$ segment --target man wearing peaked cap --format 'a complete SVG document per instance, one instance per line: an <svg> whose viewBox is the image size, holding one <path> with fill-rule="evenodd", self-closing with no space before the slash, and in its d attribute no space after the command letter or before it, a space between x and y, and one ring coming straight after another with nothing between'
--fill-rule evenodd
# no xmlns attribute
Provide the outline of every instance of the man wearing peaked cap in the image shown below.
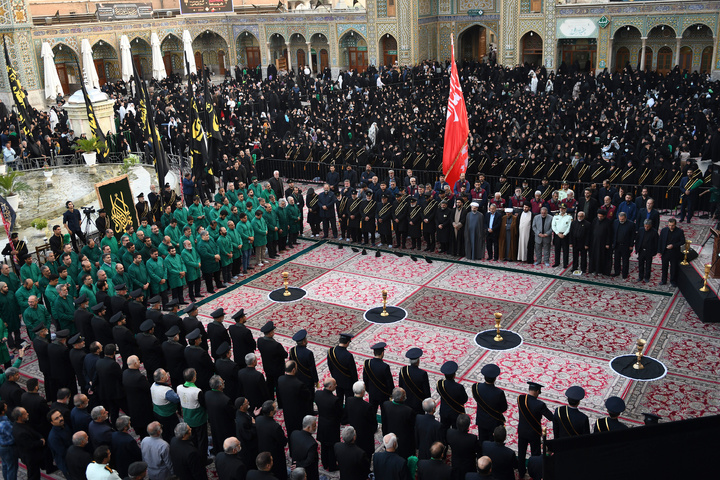
<svg viewBox="0 0 720 480"><path fill-rule="evenodd" d="M537 456L541 454L542 416L549 420L553 420L552 413L544 402L538 399L541 392L542 385L532 381L528 381L528 394L523 394L518 396L519 417L518 430L518 454L520 478L524 476L526 469L525 461L527 450L527 446L530 445L532 456Z"/></svg>
<svg viewBox="0 0 720 480"><path fill-rule="evenodd" d="M319 380L314 355L312 351L307 348L307 332L304 328L294 334L292 338L296 343L296 346L292 347L289 352L289 359L295 361L298 369L296 376L301 381L307 386L313 397L315 391L319 386Z"/></svg>
<svg viewBox="0 0 720 480"><path fill-rule="evenodd" d="M125 283L120 283L115 285L115 295L109 297L110 309L110 314L113 315L116 313L121 312L127 315L129 314L128 305L129 302L127 292L127 287Z"/></svg>
<svg viewBox="0 0 720 480"><path fill-rule="evenodd" d="M506 421L504 414L507 410L508 406L505 392L495 385L496 380L500 373L500 368L494 364L487 364L482 367L480 372L484 379L484 382L479 382L473 385L471 389L473 397L477 403L476 418L476 423L478 427L478 436L480 441L492 441L494 429L499 426L504 425Z"/></svg>
<svg viewBox="0 0 720 480"><path fill-rule="evenodd" d="M69 352L67 341L70 334L69 330L65 329L56 332L56 339L48 345L48 357L50 364L50 373L53 379L54 383L58 388L65 387L69 388L73 395L77 393L77 389L73 367L70 361Z"/></svg>
<svg viewBox="0 0 720 480"><path fill-rule="evenodd" d="M190 303L183 311L188 315L182 319L182 328L179 329L180 337L179 342L184 345L185 341L184 335L196 329L199 329L202 339L200 346L201 348L207 351L209 350L207 332L204 324L197 318L198 312L198 306L194 303Z"/></svg>
<svg viewBox="0 0 720 480"><path fill-rule="evenodd" d="M180 330L177 326L173 326L165 332L166 338L161 344L161 348L167 367L167 372L170 376L172 386L175 388L180 384L184 383L182 376L183 371L187 368L187 362L185 358L185 349L187 345L179 342L179 336Z"/></svg>
<svg viewBox="0 0 720 480"><path fill-rule="evenodd" d="M466 412L464 406L468 399L467 394L463 386L455 381L455 375L459 367L457 363L453 361L446 361L441 367L441 373L446 377L437 382L437 390L441 398L440 415L440 421L445 429L455 428L458 415Z"/></svg>
<svg viewBox="0 0 720 480"><path fill-rule="evenodd" d="M228 332L232 341L234 359L240 369L245 368L245 355L254 352L256 348L256 343L252 333L245 325L247 318L243 308L230 317L236 322L228 327Z"/></svg>
<svg viewBox="0 0 720 480"><path fill-rule="evenodd" d="M79 333L85 338L88 345L96 340L91 324L91 320L93 316L92 312L87 309L88 303L86 295L82 295L74 300L75 307L74 318L74 323L76 326Z"/></svg>
<svg viewBox="0 0 720 480"><path fill-rule="evenodd" d="M123 361L123 367L127 369L129 357L133 355L140 355L140 353L134 333L127 328L127 319L121 312L112 317L113 323L112 331L114 342L117 346Z"/></svg>
<svg viewBox="0 0 720 480"><path fill-rule="evenodd" d="M610 431L615 431L628 429L627 425L621 423L618 419L621 413L623 413L626 407L624 402L620 397L612 396L606 400L605 405L608 415L607 417L597 419L594 424L593 433L598 433Z"/></svg>
<svg viewBox="0 0 720 480"><path fill-rule="evenodd" d="M160 343L154 334L157 330L153 321L148 319L144 321L140 327L140 333L134 336L140 351L140 356L147 372L148 381L153 382L153 375L157 369L165 367L165 360Z"/></svg>
<svg viewBox="0 0 720 480"><path fill-rule="evenodd" d="M186 336L189 344L185 349L185 357L188 367L195 369L197 376L195 383L199 388L205 391L210 389L209 382L210 378L216 373L214 364L207 351L203 350L199 345L202 340L200 330L196 328Z"/></svg>
<svg viewBox="0 0 720 480"><path fill-rule="evenodd" d="M156 324L155 335L159 338L164 338L167 329L173 326L177 326L181 331L181 338L184 342L184 336L183 323L178 311L180 306L177 299L172 299L167 303L168 311L162 315L162 321L160 325Z"/></svg>
<svg viewBox="0 0 720 480"><path fill-rule="evenodd" d="M402 367L399 374L398 386L404 389L407 396L405 404L411 408L416 415L422 415L424 412L422 406L422 401L431 395L428 376L427 372L419 368L420 361L423 351L419 348L411 348L406 352L405 357L409 359L409 365Z"/></svg>
<svg viewBox="0 0 720 480"><path fill-rule="evenodd" d="M215 368L217 372L222 378L225 384L223 392L230 398L234 400L239 394L239 383L238 376L239 368L236 362L231 359L230 356L232 350L229 343L224 342L218 347L217 352L218 357L215 362Z"/></svg>
<svg viewBox="0 0 720 480"><path fill-rule="evenodd" d="M579 410L578 406L580 402L585 396L585 392L583 388L579 386L570 386L565 393L568 400L568 406L556 407L553 418L553 426L554 438L563 438L576 436L590 433L589 420L587 416Z"/></svg>
<svg viewBox="0 0 720 480"><path fill-rule="evenodd" d="M114 340L112 334L112 320L117 314L110 318L110 324L105 316L106 314L106 309L103 303L93 306L92 310L94 315L91 320L91 326L95 339L103 345L114 343ZM118 314L122 315L122 313Z"/></svg>
<svg viewBox="0 0 720 480"><path fill-rule="evenodd" d="M264 336L257 339L257 347L260 353L270 395L274 396L277 386L278 378L285 373L285 359L288 358L288 354L282 345L274 339L275 327L272 321L269 321L260 329Z"/></svg>
<svg viewBox="0 0 720 480"><path fill-rule="evenodd" d="M376 412L378 406L389 399L395 386L390 367L383 361L386 343L380 342L371 347L375 357L364 361L363 380L365 383L369 397L369 403L372 411Z"/></svg>
<svg viewBox="0 0 720 480"><path fill-rule="evenodd" d="M353 384L358 380L357 367L354 360L354 356L349 352L347 348L350 343L352 338L352 334L346 333L340 333L338 346L332 347L328 350L327 357L327 362L331 375L337 381L336 394L343 404L345 399L353 397Z"/></svg>
<svg viewBox="0 0 720 480"><path fill-rule="evenodd" d="M229 335L223 323L225 315L223 308L219 308L210 313L214 321L207 325L207 334L211 344L210 351L212 357L216 360L220 357L217 352L218 347L223 343L227 343L230 344L231 340Z"/></svg>

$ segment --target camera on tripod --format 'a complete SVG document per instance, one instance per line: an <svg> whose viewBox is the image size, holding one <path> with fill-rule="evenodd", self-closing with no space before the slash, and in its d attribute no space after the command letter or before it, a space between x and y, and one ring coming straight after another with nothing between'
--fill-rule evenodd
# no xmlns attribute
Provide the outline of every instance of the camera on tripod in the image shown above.
<svg viewBox="0 0 720 480"><path fill-rule="evenodd" d="M81 207L82 213L88 216L92 214L96 213L96 209L94 207L90 206L86 207Z"/></svg>

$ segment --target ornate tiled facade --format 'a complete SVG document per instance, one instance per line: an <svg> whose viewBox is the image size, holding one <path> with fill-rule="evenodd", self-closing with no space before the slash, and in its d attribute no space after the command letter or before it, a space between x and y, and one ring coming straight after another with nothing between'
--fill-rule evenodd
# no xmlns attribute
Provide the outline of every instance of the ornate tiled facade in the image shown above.
<svg viewBox="0 0 720 480"><path fill-rule="evenodd" d="M597 72L605 67L615 68L617 59L636 65L642 57L642 44L646 46L648 67L655 68L659 65L658 54L662 48L667 61L668 49L674 62L680 60L693 69L708 69L720 75L718 30L720 26L720 1L659 1L608 3L561 4L546 0L394 0L395 14L388 8L389 0L366 0L366 9L289 12L283 14L182 16L149 20L98 22L78 24L33 25L26 0L9 0L0 11L0 28L4 28L11 58L31 96L43 88L41 45L47 41L54 49L57 63L66 63L69 78L75 78L70 52L80 57L79 44L86 37L94 47L94 58L104 60L106 77L111 81L119 75L119 40L122 35L127 35L144 68L151 69L150 38L152 31L160 37L162 54L169 57L173 70L183 69L182 32L188 29L193 39L193 49L207 65L229 67L247 62L247 48L257 48L263 68L289 48L293 67L313 50L318 63L320 51L334 73L349 66L349 48L357 49L368 64L377 65L385 60L384 38L393 37L399 64L412 64L425 59L447 60L450 56L450 37L454 36L457 56L463 43L471 45L484 37L488 48L472 51L487 53L491 43L498 49L498 61L511 66L532 57L533 62L553 70L579 50ZM7 78L0 74L0 95L7 95ZM481 36L469 38L464 35L476 35L480 26Z"/></svg>

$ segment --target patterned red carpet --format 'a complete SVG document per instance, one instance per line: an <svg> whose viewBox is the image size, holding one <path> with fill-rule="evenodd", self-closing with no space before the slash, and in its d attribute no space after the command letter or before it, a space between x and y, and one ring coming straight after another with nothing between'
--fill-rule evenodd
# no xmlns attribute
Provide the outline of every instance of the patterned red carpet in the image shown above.
<svg viewBox="0 0 720 480"><path fill-rule="evenodd" d="M604 415L603 401L610 395L624 397L628 407L621 420L629 424L641 424L642 412L656 412L667 421L720 413L720 324L702 324L676 289L656 287L659 265L650 284L637 284L610 278L577 277L559 268L544 268L515 263L456 262L436 257L432 264L383 252L381 258L352 251L349 245L340 250L336 244L305 241L256 273L260 274L207 299L200 309L203 321L210 322L210 312L221 306L230 314L243 307L248 315L248 324L258 337L260 327L270 319L278 328L276 338L288 348L294 344L290 338L300 327L308 330L309 347L314 351L321 379L327 376L326 351L343 331L356 335L350 346L359 368L373 354L369 346L380 341L387 342L386 358L396 374L405 361L404 354L410 347L421 347L424 351L420 366L430 372L433 389L443 362L454 359L460 367L458 375L467 390L480 379L480 367L493 361L503 370L497 382L508 394L508 445L515 448L517 419L516 396L525 391L527 379L546 385L541 397L553 409L564 402L564 392L570 385L581 385L588 394L580 406L593 420ZM618 355L632 353L637 338L647 339L646 354L661 360L668 368L667 376L655 382L634 382L616 374L609 368L609 360ZM502 312L502 328L518 332L525 341L518 349L506 352L491 352L477 347L473 341L476 332L494 327L494 312ZM364 310L381 305L381 289L388 290L388 304L400 306L408 312L408 318L399 323L384 325L367 323L363 318ZM306 298L294 303L272 303L267 294L282 285L282 271L289 271L290 285L307 290ZM693 228L693 244L700 244L708 234L708 226ZM31 354L21 371L29 377L38 371ZM475 405L471 398L465 408L474 420Z"/></svg>

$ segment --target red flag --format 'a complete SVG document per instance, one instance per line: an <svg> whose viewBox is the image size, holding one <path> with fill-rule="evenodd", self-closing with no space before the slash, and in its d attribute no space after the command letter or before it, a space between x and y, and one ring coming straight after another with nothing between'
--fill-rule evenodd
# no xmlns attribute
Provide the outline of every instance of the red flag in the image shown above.
<svg viewBox="0 0 720 480"><path fill-rule="evenodd" d="M443 172L445 176L445 181L453 188L461 173L465 173L468 165L468 144L467 140L469 133L468 117L454 57L454 45L453 38L451 35L451 69L450 90L447 109L443 155Z"/></svg>

